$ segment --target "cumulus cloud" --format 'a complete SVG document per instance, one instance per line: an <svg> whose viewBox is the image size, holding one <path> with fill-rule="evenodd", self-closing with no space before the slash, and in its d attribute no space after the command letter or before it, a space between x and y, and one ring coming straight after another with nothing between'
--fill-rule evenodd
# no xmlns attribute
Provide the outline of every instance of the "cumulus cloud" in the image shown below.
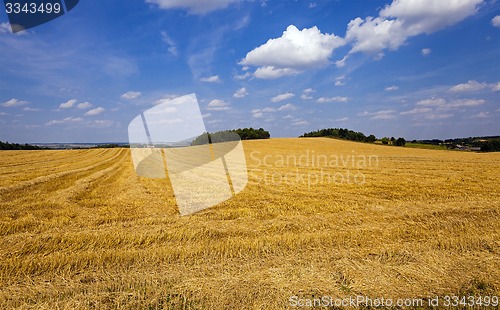
<svg viewBox="0 0 500 310"><path fill-rule="evenodd" d="M346 102L350 99L347 97L343 97L337 96L335 97L322 97L317 100L318 103L337 102Z"/></svg>
<svg viewBox="0 0 500 310"><path fill-rule="evenodd" d="M64 109L71 108L74 106L77 101L76 99L72 99L60 104L59 107L60 109Z"/></svg>
<svg viewBox="0 0 500 310"><path fill-rule="evenodd" d="M200 79L201 82L216 83L220 83L221 81L220 77L218 75L214 75L214 76L205 77L201 78Z"/></svg>
<svg viewBox="0 0 500 310"><path fill-rule="evenodd" d="M296 119L293 123L292 121L292 125L297 126L301 126L308 125L309 123L308 121L299 119L297 121Z"/></svg>
<svg viewBox="0 0 500 310"><path fill-rule="evenodd" d="M451 88L450 89L451 92L460 92L477 91L483 89L487 87L487 83L478 83L478 82L474 80L470 80L466 83L464 83L456 85Z"/></svg>
<svg viewBox="0 0 500 310"><path fill-rule="evenodd" d="M393 85L391 86L387 87L386 86L385 91L394 91L398 90L399 87L395 85Z"/></svg>
<svg viewBox="0 0 500 310"><path fill-rule="evenodd" d="M141 96L141 92L135 91L129 91L121 95L121 98L124 99L131 100L139 98Z"/></svg>
<svg viewBox="0 0 500 310"><path fill-rule="evenodd" d="M497 83L492 85L492 91L496 92L499 91L500 91L500 82Z"/></svg>
<svg viewBox="0 0 500 310"><path fill-rule="evenodd" d="M315 90L311 88L307 88L309 89L305 89L302 94L301 97L302 100L311 100L314 98L310 95L315 92Z"/></svg>
<svg viewBox="0 0 500 310"><path fill-rule="evenodd" d="M293 93L287 92L289 93L284 93L271 98L271 101L274 102L278 102L289 99L295 96L295 94Z"/></svg>
<svg viewBox="0 0 500 310"><path fill-rule="evenodd" d="M252 73L248 72L244 72L246 73L239 75L235 75L234 78L236 80L244 80L252 76Z"/></svg>
<svg viewBox="0 0 500 310"><path fill-rule="evenodd" d="M327 33L323 34L316 26L299 30L295 25L290 25L283 33L281 37L269 40L264 44L247 53L246 57L239 62L244 66L254 66L259 67L253 75L258 78L275 78L287 75L293 75L307 69L323 67L329 65L329 59L335 49L345 44L343 38Z"/></svg>
<svg viewBox="0 0 500 310"><path fill-rule="evenodd" d="M87 116L93 116L101 114L105 111L105 109L101 107L97 107L99 108L92 109L88 111L83 115Z"/></svg>
<svg viewBox="0 0 500 310"><path fill-rule="evenodd" d="M175 56L179 55L178 54L177 46L175 42L171 39L167 33L168 32L162 31L161 33L162 41L168 45L167 51L168 49L169 53Z"/></svg>
<svg viewBox="0 0 500 310"><path fill-rule="evenodd" d="M7 101L2 104L3 107L14 107L24 105L28 103L27 101L17 100L19 99L13 98Z"/></svg>
<svg viewBox="0 0 500 310"><path fill-rule="evenodd" d="M429 98L431 99L426 99L418 101L417 104L417 105L424 106L443 106L446 104L446 100L442 98Z"/></svg>
<svg viewBox="0 0 500 310"><path fill-rule="evenodd" d="M449 118L453 116L453 114L447 113L438 113L434 114L430 114L425 116L426 119L433 120L444 119Z"/></svg>
<svg viewBox="0 0 500 310"><path fill-rule="evenodd" d="M29 112L35 112L40 110L41 109L26 107L25 107L21 110Z"/></svg>
<svg viewBox="0 0 500 310"><path fill-rule="evenodd" d="M225 101L217 99L213 99L209 104L208 103L207 110L215 111L219 111L228 110L229 108L229 106Z"/></svg>
<svg viewBox="0 0 500 310"><path fill-rule="evenodd" d="M486 101L482 99L457 99L450 101L448 101L442 98L431 98L423 100L417 102L417 106L432 107L438 108L439 110L454 109L458 108L467 107L478 106L484 104Z"/></svg>
<svg viewBox="0 0 500 310"><path fill-rule="evenodd" d="M256 118L262 118L264 114L263 114L262 110L259 109L255 109L251 111L253 117Z"/></svg>
<svg viewBox="0 0 500 310"><path fill-rule="evenodd" d="M296 110L297 108L297 107L290 103L289 103L287 104L286 104L278 108L278 111L285 111Z"/></svg>
<svg viewBox="0 0 500 310"><path fill-rule="evenodd" d="M3 22L5 23L0 23L0 34L8 33L13 34L12 29L9 23L7 22ZM14 34L16 35L23 35L28 34L28 32L23 30L24 31L19 31Z"/></svg>
<svg viewBox="0 0 500 310"><path fill-rule="evenodd" d="M350 54L358 52L362 52L376 55L380 58L383 54L383 50L387 49L392 50L396 50L406 42L407 38L421 34L428 34L455 24L476 13L478 5L484 0L468 0L446 1L424 0L395 0L390 5L386 5L379 13L378 17L357 18L351 21L348 25L345 39L353 44Z"/></svg>
<svg viewBox="0 0 500 310"><path fill-rule="evenodd" d="M500 15L498 15L494 17L491 22L494 27L500 27Z"/></svg>
<svg viewBox="0 0 500 310"><path fill-rule="evenodd" d="M5 22L4 23L0 23L0 34L7 33L11 33L11 28L9 24L10 23Z"/></svg>
<svg viewBox="0 0 500 310"><path fill-rule="evenodd" d="M434 109L427 107L419 107L412 109L412 110L400 112L401 115L414 115L426 113L430 112Z"/></svg>
<svg viewBox="0 0 500 310"><path fill-rule="evenodd" d="M80 117L68 117L61 120L52 120L46 123L45 125L52 125L65 124L79 122L83 121L84 120Z"/></svg>
<svg viewBox="0 0 500 310"><path fill-rule="evenodd" d="M239 89L233 94L233 97L238 98L242 98L248 95L249 94L246 88L244 87L243 87Z"/></svg>
<svg viewBox="0 0 500 310"><path fill-rule="evenodd" d="M277 68L273 66L266 66L264 67L260 67L254 72L253 76L260 79L274 79L286 76L296 75L301 72L297 70L289 68Z"/></svg>
<svg viewBox="0 0 500 310"><path fill-rule="evenodd" d="M421 51L421 53L423 56L427 56L431 54L432 50L429 48L423 48Z"/></svg>
<svg viewBox="0 0 500 310"><path fill-rule="evenodd" d="M372 120L385 120L392 119L396 118L395 112L397 112L394 110L379 110L381 111L371 112L365 111L357 115L362 116L370 116Z"/></svg>
<svg viewBox="0 0 500 310"><path fill-rule="evenodd" d="M84 103L79 103L77 106L78 109L87 109L93 106L92 105L92 104L88 102L82 102Z"/></svg>
<svg viewBox="0 0 500 310"><path fill-rule="evenodd" d="M201 15L217 10L223 9L227 8L230 4L235 3L240 1L238 0L202 0L204 1L196 0L146 0L146 3L157 5L160 9L183 9L187 10L190 14Z"/></svg>
<svg viewBox="0 0 500 310"><path fill-rule="evenodd" d="M340 76L336 78L335 77L335 81L334 85L337 86L341 86L345 85L345 79L346 79L345 75L341 75L343 76Z"/></svg>
<svg viewBox="0 0 500 310"><path fill-rule="evenodd" d="M491 112L479 112L479 113L472 116L470 117L473 118L489 118L491 116L490 113Z"/></svg>

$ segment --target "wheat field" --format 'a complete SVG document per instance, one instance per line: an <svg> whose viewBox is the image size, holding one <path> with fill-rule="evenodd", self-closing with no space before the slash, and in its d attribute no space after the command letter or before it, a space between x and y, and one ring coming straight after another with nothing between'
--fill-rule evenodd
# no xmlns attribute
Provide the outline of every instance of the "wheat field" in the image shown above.
<svg viewBox="0 0 500 310"><path fill-rule="evenodd" d="M358 295L389 298L424 298L449 295L500 295L500 153L479 153L415 149L350 142L321 138L243 141L249 174L249 183L243 191L230 200L195 214L181 217L178 213L169 179L147 179L135 175L129 149L106 149L51 151L1 151L0 157L0 308L43 309L280 309L289 307L289 296L309 297L322 296L344 297Z"/></svg>

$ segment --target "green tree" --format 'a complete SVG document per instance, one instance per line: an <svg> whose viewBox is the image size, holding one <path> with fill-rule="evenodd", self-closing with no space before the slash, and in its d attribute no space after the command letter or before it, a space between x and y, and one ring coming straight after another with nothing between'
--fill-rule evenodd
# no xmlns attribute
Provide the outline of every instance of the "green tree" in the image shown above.
<svg viewBox="0 0 500 310"><path fill-rule="evenodd" d="M403 138L401 137L397 139L394 143L394 145L399 146L405 146L406 142L407 141Z"/></svg>
<svg viewBox="0 0 500 310"><path fill-rule="evenodd" d="M366 142L372 143L375 142L377 140L375 136L372 134L370 135L363 140Z"/></svg>

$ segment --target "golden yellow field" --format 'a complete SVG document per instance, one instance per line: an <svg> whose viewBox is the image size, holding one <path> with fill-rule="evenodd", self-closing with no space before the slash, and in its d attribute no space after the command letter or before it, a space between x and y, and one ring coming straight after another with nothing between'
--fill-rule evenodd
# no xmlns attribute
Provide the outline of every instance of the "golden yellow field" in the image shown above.
<svg viewBox="0 0 500 310"><path fill-rule="evenodd" d="M376 298L425 298L450 295L471 296L500 295L500 153L479 153L414 149L314 138L305 139L275 139L244 142L250 180L246 188L234 198L214 207L189 216L179 217L170 183L167 179L148 179L137 176L132 166L129 149L48 151L1 151L0 157L0 307L9 308L64 309L107 308L130 309L282 309L290 306L289 297L310 298L324 296L343 298L360 295Z"/></svg>

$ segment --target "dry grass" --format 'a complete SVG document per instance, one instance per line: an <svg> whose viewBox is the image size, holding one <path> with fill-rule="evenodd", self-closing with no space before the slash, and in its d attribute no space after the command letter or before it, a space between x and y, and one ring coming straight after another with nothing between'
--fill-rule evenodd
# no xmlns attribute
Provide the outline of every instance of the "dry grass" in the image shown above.
<svg viewBox="0 0 500 310"><path fill-rule="evenodd" d="M0 151L0 307L50 309L64 308L239 309L286 308L291 295L347 297L360 294L372 297L396 298L440 296L452 294L500 295L500 153L485 154L390 147L325 139L272 139L264 141L246 141L244 145L250 174L249 184L238 196L217 206L190 216L182 217L178 215L169 181L146 179L137 176L132 167L129 151L124 149L68 151ZM279 156L304 155L308 151L317 155L378 155L378 165L337 167L303 161L294 165L281 165ZM349 184L327 181L312 184L289 177L289 183L276 181L288 172L319 177L321 172L329 174L363 173L366 184ZM276 182L264 179L266 175L274 175ZM267 154L268 165L259 164Z"/></svg>

